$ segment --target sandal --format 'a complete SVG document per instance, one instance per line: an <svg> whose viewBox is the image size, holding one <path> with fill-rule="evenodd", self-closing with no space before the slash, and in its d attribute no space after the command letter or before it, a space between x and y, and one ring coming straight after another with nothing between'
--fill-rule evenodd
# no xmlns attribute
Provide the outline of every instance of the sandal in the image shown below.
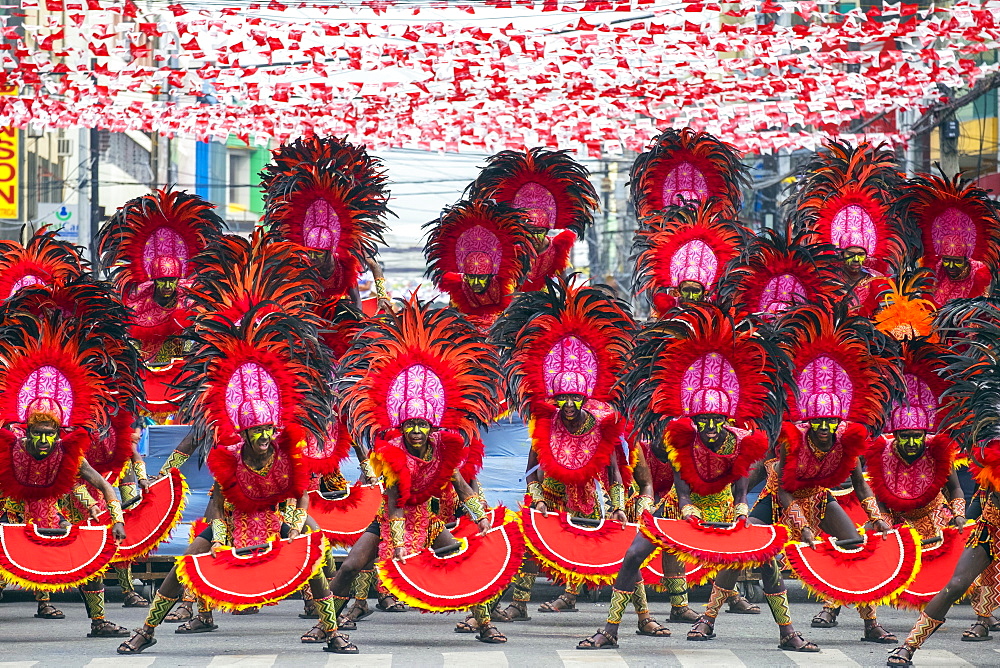
<svg viewBox="0 0 1000 668"><path fill-rule="evenodd" d="M457 623L454 630L455 633L463 633L461 634L475 633L479 633L479 626L474 617L470 615L464 620Z"/></svg>
<svg viewBox="0 0 1000 668"><path fill-rule="evenodd" d="M349 641L349 637L345 635L335 632L333 636L329 638L326 645L322 651L338 654L359 654L359 650L357 646Z"/></svg>
<svg viewBox="0 0 1000 668"><path fill-rule="evenodd" d="M882 644L890 644L898 642L898 638L884 629L881 624L876 623L865 630L865 634L860 640L864 642L870 642ZM872 631L877 631L875 630L882 632L876 637L872 637Z"/></svg>
<svg viewBox="0 0 1000 668"><path fill-rule="evenodd" d="M365 619L374 614L374 610L367 606L367 602L363 605L356 600L352 605L343 611L340 618L346 621L357 622Z"/></svg>
<svg viewBox="0 0 1000 668"><path fill-rule="evenodd" d="M206 621L201 615L196 615L190 620L178 626L175 630L175 634L186 634L207 633L218 629L218 625L214 624L214 620L210 621Z"/></svg>
<svg viewBox="0 0 1000 668"><path fill-rule="evenodd" d="M886 665L890 667L907 667L913 665L912 659L915 650L905 645L898 647L891 651L887 659ZM900 652L906 652L906 656L902 656Z"/></svg>
<svg viewBox="0 0 1000 668"><path fill-rule="evenodd" d="M779 641L778 649L787 651L811 653L821 652L819 646L813 642L805 640L800 632L792 632L781 637ZM803 643L799 645L794 645L790 644L796 639Z"/></svg>
<svg viewBox="0 0 1000 668"><path fill-rule="evenodd" d="M652 617L647 617L638 621L639 628L636 632L637 635L653 637L671 637L671 631L666 627L662 625Z"/></svg>
<svg viewBox="0 0 1000 668"><path fill-rule="evenodd" d="M576 601L571 599L564 594L560 594L556 599L546 602L539 606L538 611L546 613L560 613L579 612L578 608L576 608ZM558 601L562 601L565 605L565 607L558 607Z"/></svg>
<svg viewBox="0 0 1000 668"><path fill-rule="evenodd" d="M130 591L125 594L123 605L124 608L148 608L149 604L149 601L134 591Z"/></svg>
<svg viewBox="0 0 1000 668"><path fill-rule="evenodd" d="M252 615L260 613L260 606L251 606L253 607L242 608L244 609L233 610L231 614L240 616L247 615Z"/></svg>
<svg viewBox="0 0 1000 668"><path fill-rule="evenodd" d="M700 619L700 615L687 605L684 606L672 606L669 616L669 622L693 623L696 622Z"/></svg>
<svg viewBox="0 0 1000 668"><path fill-rule="evenodd" d="M304 607L303 612L298 614L298 617L302 619L319 619L319 614L314 599L310 598L304 598Z"/></svg>
<svg viewBox="0 0 1000 668"><path fill-rule="evenodd" d="M618 638L612 635L604 629L598 629L594 635L590 638L584 639L577 644L576 649L581 650L590 650L619 649ZM603 637L607 642L599 644L596 638L599 636Z"/></svg>
<svg viewBox="0 0 1000 668"><path fill-rule="evenodd" d="M1000 631L1000 619L998 619L992 615L990 616L989 631Z"/></svg>
<svg viewBox="0 0 1000 668"><path fill-rule="evenodd" d="M811 622L811 628L832 628L838 626L839 622L837 620L840 611L839 607L833 608L827 607L823 607L820 613L814 616Z"/></svg>
<svg viewBox="0 0 1000 668"><path fill-rule="evenodd" d="M498 630L496 626L492 624L489 624L480 628L476 639L480 642L488 644L501 644L506 643L508 639L503 633Z"/></svg>
<svg viewBox="0 0 1000 668"><path fill-rule="evenodd" d="M383 612L398 613L406 612L408 608L405 604L390 595L382 595L378 597L377 608ZM392 603L387 605L385 601L392 601Z"/></svg>
<svg viewBox="0 0 1000 668"><path fill-rule="evenodd" d="M975 621L968 630L964 631L961 637L961 640L967 642L980 642L993 640L990 634L990 629L988 625L980 621ZM977 627L982 628L983 632L981 634L975 630Z"/></svg>
<svg viewBox="0 0 1000 668"><path fill-rule="evenodd" d="M328 642L331 638L330 633L317 624L300 637L300 641L305 644L316 644Z"/></svg>
<svg viewBox="0 0 1000 668"><path fill-rule="evenodd" d="M756 615L762 613L759 606L750 602L740 594L729 599L727 613L750 615Z"/></svg>
<svg viewBox="0 0 1000 668"><path fill-rule="evenodd" d="M35 618L46 619L64 619L65 617L64 613L47 602L42 605L39 605L37 611L34 616Z"/></svg>
<svg viewBox="0 0 1000 668"><path fill-rule="evenodd" d="M128 629L124 627L104 619L92 620L91 630L87 635L88 638L106 638L129 637L129 633Z"/></svg>
<svg viewBox="0 0 1000 668"><path fill-rule="evenodd" d="M182 601L164 619L164 623L178 623L190 621L194 615L192 601Z"/></svg>
<svg viewBox="0 0 1000 668"><path fill-rule="evenodd" d="M714 632L714 623L710 622L703 616L696 623L687 633L686 639L690 641L705 641L716 638L716 634ZM707 627L707 631L702 631L697 628L700 625Z"/></svg>
<svg viewBox="0 0 1000 668"><path fill-rule="evenodd" d="M157 640L153 637L153 633L146 631L141 627L134 630L132 636L128 641L121 643L117 649L117 653L121 655L134 654L138 654L156 644ZM143 639L139 645L133 645L133 642L137 637Z"/></svg>
<svg viewBox="0 0 1000 668"><path fill-rule="evenodd" d="M349 619L343 618L338 618L338 629L341 630L350 631L357 630L357 625L355 621Z"/></svg>
<svg viewBox="0 0 1000 668"><path fill-rule="evenodd" d="M532 620L527 611L527 606L526 602L512 601L505 609L496 611L492 616L494 621L505 622L524 622Z"/></svg>

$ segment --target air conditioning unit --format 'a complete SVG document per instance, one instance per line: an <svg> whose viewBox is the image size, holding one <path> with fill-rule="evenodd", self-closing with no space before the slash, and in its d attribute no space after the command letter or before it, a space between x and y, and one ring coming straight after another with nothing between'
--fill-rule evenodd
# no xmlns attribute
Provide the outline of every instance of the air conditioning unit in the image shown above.
<svg viewBox="0 0 1000 668"><path fill-rule="evenodd" d="M70 157L73 153L73 145L71 139L57 139L57 155L61 157Z"/></svg>

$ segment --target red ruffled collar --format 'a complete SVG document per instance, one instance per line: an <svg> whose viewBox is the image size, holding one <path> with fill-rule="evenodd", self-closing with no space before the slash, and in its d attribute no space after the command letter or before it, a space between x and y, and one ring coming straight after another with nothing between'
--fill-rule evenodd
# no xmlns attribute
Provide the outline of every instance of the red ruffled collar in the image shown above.
<svg viewBox="0 0 1000 668"><path fill-rule="evenodd" d="M549 402L539 402L532 405L532 417L529 427L533 447L537 455L540 468L545 474L567 485L579 485L593 480L606 470L616 449L620 446L624 425L623 420L607 403L593 399L586 399L582 408L594 415L596 423L591 431L580 435L571 435L557 420L558 409Z"/></svg>
<svg viewBox="0 0 1000 668"><path fill-rule="evenodd" d="M133 452L133 432L134 416L124 411L121 411L111 419L111 427L106 436L99 441L94 439L87 450L85 457L88 463L102 476L114 484L121 477L121 473Z"/></svg>
<svg viewBox="0 0 1000 668"><path fill-rule="evenodd" d="M454 473L465 463L467 454L465 442L460 435L450 431L437 431L432 434L433 455L431 461L424 461L409 454L404 446L401 433L397 430L392 430L374 441L374 454L389 471L390 483L397 485L399 506L417 506L443 494L451 483Z"/></svg>
<svg viewBox="0 0 1000 668"><path fill-rule="evenodd" d="M747 431L730 426L725 428L736 437L736 447L731 455L719 455L703 445L690 418L672 419L666 430L664 438L667 451L675 468L694 493L704 496L718 493L737 480L748 475L751 467L764 456L768 448L768 440L765 434L759 431Z"/></svg>
<svg viewBox="0 0 1000 668"><path fill-rule="evenodd" d="M242 442L232 446L217 446L209 453L207 464L213 476L221 487L225 500L241 511L251 513L272 508L280 502L301 497L308 485L308 471L302 460L299 445L302 439L295 438L287 428L278 435L275 445L275 457L266 473L260 474L247 467L240 454Z"/></svg>
<svg viewBox="0 0 1000 668"><path fill-rule="evenodd" d="M0 429L0 496L6 496L21 502L27 502L60 497L69 493L76 484L85 450L90 445L90 436L86 430L77 428L59 440L60 448L40 462L29 455L24 448L22 437L7 429ZM37 481L30 475L37 468Z"/></svg>
<svg viewBox="0 0 1000 668"><path fill-rule="evenodd" d="M816 487L821 488L833 488L843 483L855 468L859 457L866 451L870 440L867 431L862 425L852 422L842 422L838 430L834 447L822 457L817 457L806 442L807 427L785 422L780 439L783 441L786 454L780 483L782 488L790 492Z"/></svg>
<svg viewBox="0 0 1000 668"><path fill-rule="evenodd" d="M943 434L937 434L926 441L924 452L914 463L908 463L898 454L892 437L880 437L873 442L866 455L866 466L871 487L877 498L891 510L898 512L906 512L922 508L931 502L943 488L951 473L957 446L954 441Z"/></svg>

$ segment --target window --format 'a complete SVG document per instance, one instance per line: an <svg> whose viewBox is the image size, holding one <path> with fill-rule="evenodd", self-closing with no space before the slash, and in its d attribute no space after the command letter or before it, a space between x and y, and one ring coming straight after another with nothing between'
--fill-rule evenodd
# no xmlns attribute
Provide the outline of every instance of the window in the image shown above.
<svg viewBox="0 0 1000 668"><path fill-rule="evenodd" d="M248 211L250 203L250 155L248 151L238 150L229 150L228 158L227 188L228 192L227 201L228 209L234 213L244 213Z"/></svg>

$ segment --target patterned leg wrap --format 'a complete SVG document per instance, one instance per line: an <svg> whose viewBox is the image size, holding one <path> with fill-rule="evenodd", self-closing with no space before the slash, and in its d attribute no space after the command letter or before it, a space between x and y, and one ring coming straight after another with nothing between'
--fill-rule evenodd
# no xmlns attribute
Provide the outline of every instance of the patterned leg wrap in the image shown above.
<svg viewBox="0 0 1000 668"><path fill-rule="evenodd" d="M859 604L855 606L862 620L869 621L877 619L876 606L868 604Z"/></svg>
<svg viewBox="0 0 1000 668"><path fill-rule="evenodd" d="M564 593L570 596L576 597L578 594L581 587L581 583L574 583L572 584L567 584L564 590Z"/></svg>
<svg viewBox="0 0 1000 668"><path fill-rule="evenodd" d="M148 614L145 623L147 625L154 628L160 625L176 603L178 599L164 596L162 594L156 593L150 605Z"/></svg>
<svg viewBox="0 0 1000 668"><path fill-rule="evenodd" d="M469 610L478 623L480 628L483 628L491 624L491 616L490 612L492 601L474 606Z"/></svg>
<svg viewBox="0 0 1000 668"><path fill-rule="evenodd" d="M921 612L917 621L904 642L904 645L914 651L920 648L925 641L943 624L945 620L936 620Z"/></svg>
<svg viewBox="0 0 1000 668"><path fill-rule="evenodd" d="M123 566L113 566L113 570L121 588L124 594L125 593L135 592L133 581L131 567L130 565L125 565Z"/></svg>
<svg viewBox="0 0 1000 668"><path fill-rule="evenodd" d="M633 606L637 614L646 614L649 612L646 588L643 583L639 582L631 598Z"/></svg>
<svg viewBox="0 0 1000 668"><path fill-rule="evenodd" d="M770 609L775 622L779 626L785 626L791 624L790 611L788 599L786 590L777 593L769 594L765 594L765 599Z"/></svg>
<svg viewBox="0 0 1000 668"><path fill-rule="evenodd" d="M105 593L103 588L97 591L88 591L81 588L80 592L83 598L88 615L91 620L103 620L105 613Z"/></svg>
<svg viewBox="0 0 1000 668"><path fill-rule="evenodd" d="M628 603L632 598L635 592L633 591L624 591L613 588L612 591L611 601L608 614L607 622L611 624L620 624L625 610Z"/></svg>
<svg viewBox="0 0 1000 668"><path fill-rule="evenodd" d="M319 624L323 630L328 632L338 630L337 620L339 611L337 603L339 599L330 594L322 598L316 598L314 600L319 617ZM342 599L341 608L347 599Z"/></svg>
<svg viewBox="0 0 1000 668"><path fill-rule="evenodd" d="M35 591L35 600L40 603L48 602L51 600L51 596L50 592L46 591Z"/></svg>
<svg viewBox="0 0 1000 668"><path fill-rule="evenodd" d="M213 610L210 604L206 600L201 598L197 598L198 615L205 615L210 616Z"/></svg>
<svg viewBox="0 0 1000 668"><path fill-rule="evenodd" d="M723 604L731 597L738 595L737 590L723 589L714 584L706 607L704 615L714 621L718 614Z"/></svg>
<svg viewBox="0 0 1000 668"><path fill-rule="evenodd" d="M331 594L332 601L335 607L335 612L338 617L342 611L345 607L350 597L342 597Z"/></svg>
<svg viewBox="0 0 1000 668"><path fill-rule="evenodd" d="M356 576L352 584L352 591L353 597L361 601L367 600L371 586L375 578L375 572L372 570L362 570Z"/></svg>
<svg viewBox="0 0 1000 668"><path fill-rule="evenodd" d="M686 607L688 604L688 588L685 576L681 575L679 576L668 576L663 579L666 591L669 595L670 602L673 607Z"/></svg>
<svg viewBox="0 0 1000 668"><path fill-rule="evenodd" d="M981 583L976 593L972 598L972 607L978 617L990 617L996 609L1000 607L1000 589L994 583Z"/></svg>
<svg viewBox="0 0 1000 668"><path fill-rule="evenodd" d="M195 595L189 590L185 589L180 600L185 603L194 603L197 599Z"/></svg>
<svg viewBox="0 0 1000 668"><path fill-rule="evenodd" d="M513 592L512 599L516 602L530 602L531 594L536 578L536 574L530 573L519 572L515 577L513 581Z"/></svg>

